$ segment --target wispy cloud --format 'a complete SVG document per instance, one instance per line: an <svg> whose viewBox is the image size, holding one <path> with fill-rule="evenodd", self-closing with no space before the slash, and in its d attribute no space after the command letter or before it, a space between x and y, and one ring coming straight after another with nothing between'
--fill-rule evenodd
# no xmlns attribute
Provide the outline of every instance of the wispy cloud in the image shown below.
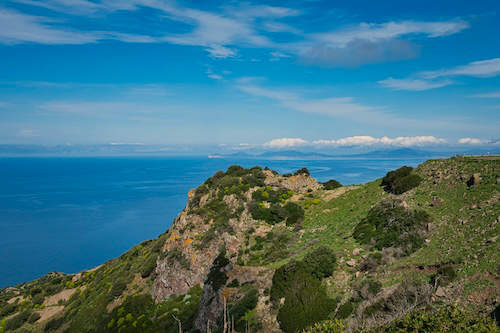
<svg viewBox="0 0 500 333"><path fill-rule="evenodd" d="M387 88L395 90L420 91L438 88L446 86L453 84L453 80L448 80L432 81L421 79L413 79L409 78L405 79L395 79L391 77L384 80L378 81L378 83Z"/></svg>
<svg viewBox="0 0 500 333"><path fill-rule="evenodd" d="M500 58L494 58L492 59L471 62L468 64L447 69L443 69L434 71L423 71L415 73L411 77L402 79L389 78L384 80L378 81L379 84L387 88L397 90L420 91L438 88L450 85L454 83L449 77L462 76L466 76L484 78L492 77L500 75ZM495 93L494 93L488 97L495 96Z"/></svg>
<svg viewBox="0 0 500 333"><path fill-rule="evenodd" d="M0 43L19 43L28 42L50 44L74 44L93 43L106 39L111 39L129 43L165 43L202 47L214 58L229 58L238 57L240 48L263 48L275 53L270 60L276 60L287 55L296 55L307 63L334 66L357 66L362 64L388 61L417 57L419 47L404 38L437 38L457 33L469 27L468 23L462 20L449 20L432 22L424 21L393 21L382 23L361 23L321 33L303 31L281 20L288 18L303 15L302 11L293 8L243 3L231 6L223 6L211 11L190 8L171 1L143 0L114 1L110 0L93 1L83 0L49 0L45 1L23 0L12 0L23 4L42 7L65 14L96 17L102 17L114 11L136 11L146 7L157 11L158 19L175 21L187 28L181 33L157 30L154 35L128 33L127 28L116 24L117 29L113 31L82 31L68 28L71 24L71 16L67 16L66 25L56 24L48 18L32 16L5 9L0 11ZM275 33L292 33L294 42L274 38Z"/></svg>
<svg viewBox="0 0 500 333"><path fill-rule="evenodd" d="M493 92L478 94L472 95L469 97L480 98L500 98L500 91L496 91L498 92Z"/></svg>
<svg viewBox="0 0 500 333"><path fill-rule="evenodd" d="M296 111L308 113L315 113L330 116L344 117L351 118L356 118L362 115L373 117L370 113L382 109L364 105L356 102L353 97L340 97L318 98L305 98L295 93L285 90L274 89L266 87L262 87L252 82L244 81L244 83L238 83L237 88L246 93L255 96L267 98L274 100L284 107Z"/></svg>
<svg viewBox="0 0 500 333"><path fill-rule="evenodd" d="M357 66L365 64L413 58L418 55L419 47L411 42L401 39L406 36L423 36L429 38L441 37L457 33L469 27L467 22L460 20L431 22L419 21L393 21L380 24L364 23L329 32L312 34L306 41L295 44L293 48L306 62L334 66Z"/></svg>
<svg viewBox="0 0 500 333"><path fill-rule="evenodd" d="M466 65L456 67L448 69L444 69L435 71L430 71L420 72L419 76L420 75L428 79L432 79L441 77L458 76L488 77L500 75L500 58L494 58L490 59L472 62Z"/></svg>

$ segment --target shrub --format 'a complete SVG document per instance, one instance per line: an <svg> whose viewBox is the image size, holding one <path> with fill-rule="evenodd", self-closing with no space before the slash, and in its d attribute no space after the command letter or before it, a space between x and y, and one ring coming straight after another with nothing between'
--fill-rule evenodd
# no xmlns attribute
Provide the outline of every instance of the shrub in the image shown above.
<svg viewBox="0 0 500 333"><path fill-rule="evenodd" d="M376 205L370 210L365 218L361 220L355 228L352 236L361 243L366 244L372 244L379 250L390 247L400 247L406 255L415 251L423 245L423 236L419 233L431 219L428 213L422 210L408 210L403 207L399 201L385 200Z"/></svg>
<svg viewBox="0 0 500 333"><path fill-rule="evenodd" d="M347 327L341 322L343 321L335 320L326 320L328 321L321 322L314 325L303 331L305 333L339 333L344 332L344 331Z"/></svg>
<svg viewBox="0 0 500 333"><path fill-rule="evenodd" d="M404 166L398 169L388 172L384 178L382 179L381 186L384 186L384 190L391 193L397 194L401 194L419 185L422 179L417 175L411 173L413 169L412 167Z"/></svg>
<svg viewBox="0 0 500 333"><path fill-rule="evenodd" d="M32 299L33 304L39 305L43 303L45 297L44 297L43 293L39 293L35 295Z"/></svg>
<svg viewBox="0 0 500 333"><path fill-rule="evenodd" d="M444 286L450 283L456 276L456 272L452 264L445 264L441 266L440 266L437 271L431 278L431 283L434 285L440 286Z"/></svg>
<svg viewBox="0 0 500 333"><path fill-rule="evenodd" d="M342 184L337 181L333 179L332 179L328 181L323 183L322 184L325 190L332 190L337 188L342 187Z"/></svg>
<svg viewBox="0 0 500 333"><path fill-rule="evenodd" d="M309 170L308 169L304 167L305 168L302 168L296 171L293 175L305 175L309 176L310 174Z"/></svg>
<svg viewBox="0 0 500 333"><path fill-rule="evenodd" d="M395 333L398 332L451 332L455 333L478 332L499 332L498 328L492 319L477 312L463 310L453 306L441 307L435 310L431 309L418 310L411 313L387 326L377 329L377 332Z"/></svg>
<svg viewBox="0 0 500 333"><path fill-rule="evenodd" d="M415 174L410 174L410 175L397 179L392 186L392 192L395 194L401 194L416 187L420 184L422 180L421 177Z"/></svg>
<svg viewBox="0 0 500 333"><path fill-rule="evenodd" d="M205 283L210 284L216 293L220 288L226 284L228 278L226 272L226 268L231 262L225 257L225 251L221 251L214 261L207 276Z"/></svg>
<svg viewBox="0 0 500 333"><path fill-rule="evenodd" d="M57 317L59 318L54 318L50 320L45 324L44 328L44 332L51 332L55 331L61 326L64 321L64 317Z"/></svg>
<svg viewBox="0 0 500 333"><path fill-rule="evenodd" d="M242 320L246 313L252 310L256 307L258 300L258 293L257 289L252 289L246 293L236 304L229 308L229 316L234 319L235 327L237 331L243 332L245 328L245 322Z"/></svg>
<svg viewBox="0 0 500 333"><path fill-rule="evenodd" d="M144 278L149 277L156 267L156 256L154 255L152 255L144 264L142 268L141 269L141 277Z"/></svg>
<svg viewBox="0 0 500 333"><path fill-rule="evenodd" d="M338 308L336 313L336 317L340 319L344 319L349 317L353 311L354 310L354 306L352 302L348 301L347 301Z"/></svg>
<svg viewBox="0 0 500 333"><path fill-rule="evenodd" d="M296 204L292 202L289 202L283 207L286 212L287 216L286 221L286 225L289 226L296 225L300 225L304 219L304 217L305 213L303 208L297 204Z"/></svg>
<svg viewBox="0 0 500 333"><path fill-rule="evenodd" d="M33 323L40 319L41 317L41 315L37 312L33 312L28 319L29 324L30 323Z"/></svg>
<svg viewBox="0 0 500 333"><path fill-rule="evenodd" d="M19 328L28 320L32 313L31 310L25 310L16 315L7 321L5 326L5 330L7 331L11 330L15 330Z"/></svg>
<svg viewBox="0 0 500 333"><path fill-rule="evenodd" d="M126 289L127 284L123 279L122 281L121 279L114 282L110 291L110 293L113 297L117 297L121 295L124 290Z"/></svg>
<svg viewBox="0 0 500 333"><path fill-rule="evenodd" d="M320 281L310 274L307 270L299 269L288 283L288 288L285 294L285 301L278 311L277 319L282 330L287 333L294 333L304 329L315 323L326 319L335 306L335 300L329 299L325 288Z"/></svg>
<svg viewBox="0 0 500 333"><path fill-rule="evenodd" d="M309 253L305 256L303 261L308 269L312 275L319 279L331 276L335 268L336 264L336 258L333 250L326 246L322 246Z"/></svg>

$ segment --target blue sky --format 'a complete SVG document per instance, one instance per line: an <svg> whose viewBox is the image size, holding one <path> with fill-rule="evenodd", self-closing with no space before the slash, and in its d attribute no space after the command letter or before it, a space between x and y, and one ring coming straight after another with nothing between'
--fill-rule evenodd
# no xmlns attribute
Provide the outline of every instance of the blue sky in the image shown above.
<svg viewBox="0 0 500 333"><path fill-rule="evenodd" d="M238 1L98 0L8 0L0 2L0 144L81 144L114 143L226 145L232 147L288 148L292 147L387 146L393 147L454 145L473 146L498 144L500 101L500 3L496 1L292 1L242 2Z"/></svg>

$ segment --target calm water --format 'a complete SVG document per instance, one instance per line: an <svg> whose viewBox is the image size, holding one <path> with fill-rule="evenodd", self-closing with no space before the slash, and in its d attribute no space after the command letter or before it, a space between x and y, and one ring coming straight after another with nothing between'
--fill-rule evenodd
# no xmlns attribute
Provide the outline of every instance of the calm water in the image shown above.
<svg viewBox="0 0 500 333"><path fill-rule="evenodd" d="M218 170L225 169L230 165L237 164L247 167L256 165L267 166L282 173L288 173L306 166L320 182L333 178L344 184L362 183L381 177L389 170L405 165L416 165L423 160L339 160L317 161L269 161L196 158L0 158L0 288L36 278L48 272L57 271L72 273L91 268L119 255L126 250L144 240L153 238L167 229L174 218L184 207L188 190L198 185Z"/></svg>

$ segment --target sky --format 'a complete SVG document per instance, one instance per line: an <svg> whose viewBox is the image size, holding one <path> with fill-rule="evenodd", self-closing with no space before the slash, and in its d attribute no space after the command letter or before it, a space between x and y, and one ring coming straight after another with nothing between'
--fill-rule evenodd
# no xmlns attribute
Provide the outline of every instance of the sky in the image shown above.
<svg viewBox="0 0 500 333"><path fill-rule="evenodd" d="M117 144L221 145L241 149L248 147L270 148L372 146L400 147L453 145L458 146L498 146L500 101L500 2L491 0L375 1L252 1L86 0L5 0L0 3L0 144Z"/></svg>

